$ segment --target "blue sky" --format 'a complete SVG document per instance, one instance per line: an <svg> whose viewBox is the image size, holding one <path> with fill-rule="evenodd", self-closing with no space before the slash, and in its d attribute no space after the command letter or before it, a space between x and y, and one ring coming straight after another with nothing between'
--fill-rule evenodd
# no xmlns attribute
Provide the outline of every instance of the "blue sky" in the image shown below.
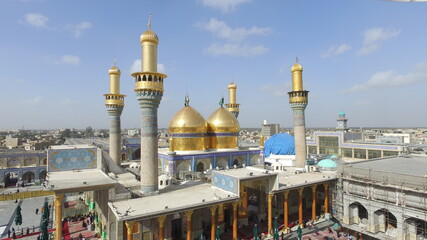
<svg viewBox="0 0 427 240"><path fill-rule="evenodd" d="M160 38L158 61L159 67L168 77L165 81L165 93L159 109L159 127L167 127L172 116L183 107L185 92L190 93L191 104L206 118L217 108L221 95L227 96L227 86L232 80L238 85L237 102L241 104L239 119L242 127L259 127L264 119L285 127L292 127L292 112L289 105L287 92L291 89L290 69L298 56L304 68L304 88L310 92L306 116L306 127L335 127L338 111L346 111L350 127L426 127L427 112L424 108L427 98L427 3L411 3L370 0L177 0L170 1L142 0L117 1L102 0L55 0L0 0L0 85L0 129L21 128L31 129L50 128L108 128L108 115L104 105L104 95L109 89L108 71L117 55L117 65L122 71L121 92L127 95L125 108L122 115L122 128L132 128L140 126L140 111L133 91L134 83L130 75L141 56L139 37L146 29L148 15L152 13L152 28Z"/></svg>

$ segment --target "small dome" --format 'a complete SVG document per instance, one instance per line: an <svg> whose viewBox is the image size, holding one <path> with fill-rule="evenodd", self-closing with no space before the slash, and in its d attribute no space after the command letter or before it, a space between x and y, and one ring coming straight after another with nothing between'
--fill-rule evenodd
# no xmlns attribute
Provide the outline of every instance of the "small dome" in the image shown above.
<svg viewBox="0 0 427 240"><path fill-rule="evenodd" d="M341 116L343 116L347 114L343 111L340 111L339 114Z"/></svg>
<svg viewBox="0 0 427 240"><path fill-rule="evenodd" d="M235 83L233 82L231 82L228 86L228 88L234 88L235 89L237 87Z"/></svg>
<svg viewBox="0 0 427 240"><path fill-rule="evenodd" d="M324 159L319 162L318 163L317 165L322 168L328 168L330 169L335 168L337 167L337 163L334 160L330 159Z"/></svg>
<svg viewBox="0 0 427 240"><path fill-rule="evenodd" d="M207 128L207 124L205 120L199 112L190 106L186 106L177 112L170 122L169 129L169 133L206 133Z"/></svg>
<svg viewBox="0 0 427 240"><path fill-rule="evenodd" d="M240 131L240 127L239 123L237 119L231 112L224 108L221 107L218 109L210 115L207 121L208 121L208 132L238 132Z"/></svg>
<svg viewBox="0 0 427 240"><path fill-rule="evenodd" d="M294 137L286 133L279 133L274 135L267 140L264 145L265 147L265 156L268 157L272 154L279 155L295 155L295 144Z"/></svg>
<svg viewBox="0 0 427 240"><path fill-rule="evenodd" d="M150 41L156 43L154 44L158 44L159 40L158 37L155 32L150 29L146 30L142 35L141 33L140 40L141 43L146 41Z"/></svg>
<svg viewBox="0 0 427 240"><path fill-rule="evenodd" d="M109 74L116 74L120 75L121 73L118 67L114 66L109 69Z"/></svg>
<svg viewBox="0 0 427 240"><path fill-rule="evenodd" d="M298 71L303 71L303 69L301 65L297 62L292 66L291 71L291 72Z"/></svg>

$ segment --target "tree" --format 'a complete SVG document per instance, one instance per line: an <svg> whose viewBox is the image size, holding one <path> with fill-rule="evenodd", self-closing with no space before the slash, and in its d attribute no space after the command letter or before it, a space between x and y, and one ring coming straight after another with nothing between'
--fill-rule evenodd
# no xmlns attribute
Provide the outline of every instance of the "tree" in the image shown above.
<svg viewBox="0 0 427 240"><path fill-rule="evenodd" d="M94 136L93 130L90 126L86 128L84 132L84 137L86 138L90 138Z"/></svg>
<svg viewBox="0 0 427 240"><path fill-rule="evenodd" d="M22 220L21 207L19 206L17 206L16 210L15 221L15 225L20 225L22 224Z"/></svg>

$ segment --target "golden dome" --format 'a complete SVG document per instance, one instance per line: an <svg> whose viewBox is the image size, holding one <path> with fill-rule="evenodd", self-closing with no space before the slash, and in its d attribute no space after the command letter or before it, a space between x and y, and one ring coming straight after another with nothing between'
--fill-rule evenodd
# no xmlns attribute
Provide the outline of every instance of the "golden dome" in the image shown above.
<svg viewBox="0 0 427 240"><path fill-rule="evenodd" d="M159 40L159 39L155 32L150 29L146 30L142 35L141 33L140 39L140 43L142 43L146 41L154 42L152 43L158 44Z"/></svg>
<svg viewBox="0 0 427 240"><path fill-rule="evenodd" d="M109 69L109 74L116 74L120 75L121 73L118 67L114 66Z"/></svg>
<svg viewBox="0 0 427 240"><path fill-rule="evenodd" d="M226 132L230 133L231 132L235 133L240 131L240 127L239 123L237 119L231 112L224 108L221 107L218 109L210 115L207 121L208 123L208 132L215 132L217 133Z"/></svg>
<svg viewBox="0 0 427 240"><path fill-rule="evenodd" d="M297 62L292 66L291 71L291 72L298 71L303 71L303 69L301 65Z"/></svg>
<svg viewBox="0 0 427 240"><path fill-rule="evenodd" d="M169 129L169 133L206 133L207 129L207 124L205 120L199 112L190 106L186 106L177 112L170 122Z"/></svg>
<svg viewBox="0 0 427 240"><path fill-rule="evenodd" d="M236 89L237 86L236 85L234 82L231 82L228 86L229 89L232 88Z"/></svg>

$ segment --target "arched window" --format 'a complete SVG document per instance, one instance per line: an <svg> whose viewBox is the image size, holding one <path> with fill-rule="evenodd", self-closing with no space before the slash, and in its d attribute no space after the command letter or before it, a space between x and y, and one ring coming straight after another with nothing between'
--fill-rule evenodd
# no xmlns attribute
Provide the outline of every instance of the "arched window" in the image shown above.
<svg viewBox="0 0 427 240"><path fill-rule="evenodd" d="M146 76L147 75L143 75L143 77L142 81L147 81Z"/></svg>
<svg viewBox="0 0 427 240"><path fill-rule="evenodd" d="M160 180L160 184L162 187L163 183L163 180Z"/></svg>
<svg viewBox="0 0 427 240"><path fill-rule="evenodd" d="M166 186L169 185L169 180L166 180Z"/></svg>
<svg viewBox="0 0 427 240"><path fill-rule="evenodd" d="M157 76L154 76L154 82L157 82Z"/></svg>
<svg viewBox="0 0 427 240"><path fill-rule="evenodd" d="M152 76L150 74L148 77L148 81L152 81Z"/></svg>

